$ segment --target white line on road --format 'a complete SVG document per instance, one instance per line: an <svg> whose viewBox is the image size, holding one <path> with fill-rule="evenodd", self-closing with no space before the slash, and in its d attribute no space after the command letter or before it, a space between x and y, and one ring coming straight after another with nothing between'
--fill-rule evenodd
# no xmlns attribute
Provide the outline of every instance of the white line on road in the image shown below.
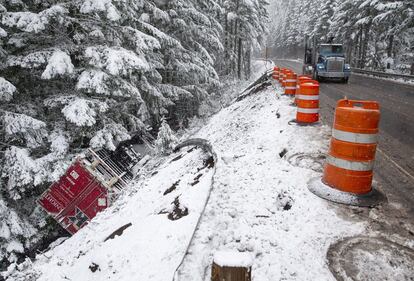
<svg viewBox="0 0 414 281"><path fill-rule="evenodd" d="M397 167L397 169L401 171L404 174L413 180L414 180L414 176L412 175L406 170L397 163L389 156L378 147L377 146L377 151L378 151L384 155L387 160L388 160Z"/></svg>

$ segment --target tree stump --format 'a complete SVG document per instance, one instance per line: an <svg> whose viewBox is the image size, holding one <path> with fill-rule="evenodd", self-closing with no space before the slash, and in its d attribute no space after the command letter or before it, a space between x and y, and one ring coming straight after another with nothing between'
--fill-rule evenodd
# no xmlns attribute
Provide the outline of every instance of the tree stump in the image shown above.
<svg viewBox="0 0 414 281"><path fill-rule="evenodd" d="M234 252L217 252L214 256L213 264L212 266L211 281L251 281L251 270L253 259L250 253Z"/></svg>

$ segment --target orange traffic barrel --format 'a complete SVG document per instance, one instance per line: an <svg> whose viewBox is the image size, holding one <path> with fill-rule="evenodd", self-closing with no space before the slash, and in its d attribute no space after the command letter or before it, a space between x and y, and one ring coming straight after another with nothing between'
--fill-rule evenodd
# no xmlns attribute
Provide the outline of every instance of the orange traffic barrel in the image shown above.
<svg viewBox="0 0 414 281"><path fill-rule="evenodd" d="M285 68L281 68L279 74L279 82L282 83L284 74L286 70Z"/></svg>
<svg viewBox="0 0 414 281"><path fill-rule="evenodd" d="M282 80L282 87L285 87L286 86L286 82L287 76L289 73L293 73L290 69L286 69L283 75Z"/></svg>
<svg viewBox="0 0 414 281"><path fill-rule="evenodd" d="M303 82L300 86L300 93L296 97L297 107L296 122L300 124L311 124L319 121L319 84L311 81L309 82Z"/></svg>
<svg viewBox="0 0 414 281"><path fill-rule="evenodd" d="M287 73L285 83L285 95L289 95L294 96L296 92L297 76L297 74L292 72L288 72L290 73Z"/></svg>
<svg viewBox="0 0 414 281"><path fill-rule="evenodd" d="M299 95L300 91L300 85L305 82L314 81L318 84L319 84L319 83L308 76L306 75L301 75L297 77L297 82L296 95ZM297 104L297 99L295 96L295 100L294 103Z"/></svg>
<svg viewBox="0 0 414 281"><path fill-rule="evenodd" d="M366 101L340 100L337 105L329 154L324 172L323 182L332 187L347 192L358 194L365 194L370 192L372 188L373 168L377 144L378 127L380 118L379 104L374 101Z"/></svg>
<svg viewBox="0 0 414 281"><path fill-rule="evenodd" d="M272 77L274 80L278 80L279 78L279 76L280 68L276 66L273 68L273 72Z"/></svg>
<svg viewBox="0 0 414 281"><path fill-rule="evenodd" d="M372 206L383 200L385 196L372 187L373 173L374 164L377 145L378 128L380 119L380 111L378 102L372 101L359 101L343 99L338 101L335 113L331 142L328 156L325 164L323 176L321 180L311 180L309 188L312 192L321 197L335 202L360 206Z"/></svg>

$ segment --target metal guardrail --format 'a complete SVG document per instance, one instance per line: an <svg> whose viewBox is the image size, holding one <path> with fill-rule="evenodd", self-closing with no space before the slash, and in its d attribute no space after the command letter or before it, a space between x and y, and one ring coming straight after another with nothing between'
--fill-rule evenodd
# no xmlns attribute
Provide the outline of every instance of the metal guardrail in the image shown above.
<svg viewBox="0 0 414 281"><path fill-rule="evenodd" d="M414 82L414 75L398 74L390 73L375 71L368 70L356 68L352 68L352 72L357 73L370 75L387 78L401 78L407 80L413 80Z"/></svg>

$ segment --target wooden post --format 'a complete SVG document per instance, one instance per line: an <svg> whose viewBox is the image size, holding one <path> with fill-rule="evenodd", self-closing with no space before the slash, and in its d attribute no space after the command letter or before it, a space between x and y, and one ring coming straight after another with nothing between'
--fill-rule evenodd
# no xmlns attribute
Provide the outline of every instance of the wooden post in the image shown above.
<svg viewBox="0 0 414 281"><path fill-rule="evenodd" d="M250 253L232 252L217 252L214 256L213 264L212 266L211 281L251 281L251 277L252 257Z"/></svg>

